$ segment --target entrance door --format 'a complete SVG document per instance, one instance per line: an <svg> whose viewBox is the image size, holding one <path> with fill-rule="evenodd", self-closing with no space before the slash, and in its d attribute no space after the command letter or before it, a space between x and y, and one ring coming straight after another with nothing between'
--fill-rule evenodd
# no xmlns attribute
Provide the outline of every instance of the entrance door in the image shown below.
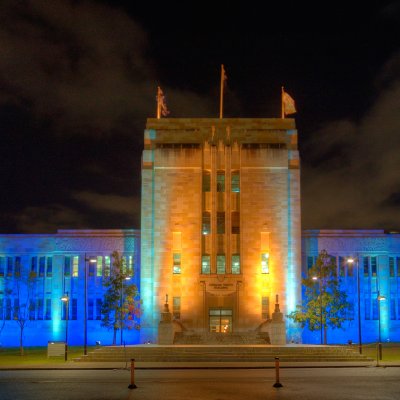
<svg viewBox="0 0 400 400"><path fill-rule="evenodd" d="M209 309L209 326L210 332L227 333L232 332L232 309Z"/></svg>

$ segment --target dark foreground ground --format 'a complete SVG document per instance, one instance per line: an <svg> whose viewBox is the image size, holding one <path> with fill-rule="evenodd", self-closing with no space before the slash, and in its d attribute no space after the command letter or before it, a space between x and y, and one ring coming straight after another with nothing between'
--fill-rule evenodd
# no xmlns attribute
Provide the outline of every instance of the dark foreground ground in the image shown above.
<svg viewBox="0 0 400 400"><path fill-rule="evenodd" d="M68 399L81 400L127 400L132 399L151 400L189 399L232 400L241 399L250 400L267 399L298 400L336 400L340 399L363 400L375 399L388 400L400 398L400 367L361 367L357 368L289 368L280 370L280 380L284 387L277 389L272 387L275 382L275 369L232 369L181 370L177 369L161 370L135 370L135 382L138 388L133 390L127 388L130 382L130 372L122 369L110 370L42 370L0 371L0 400L63 400Z"/></svg>

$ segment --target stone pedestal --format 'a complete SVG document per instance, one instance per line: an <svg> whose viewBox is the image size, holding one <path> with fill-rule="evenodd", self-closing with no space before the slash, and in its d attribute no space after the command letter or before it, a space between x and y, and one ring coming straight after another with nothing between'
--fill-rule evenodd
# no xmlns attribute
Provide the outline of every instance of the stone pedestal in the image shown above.
<svg viewBox="0 0 400 400"><path fill-rule="evenodd" d="M174 327L172 321L172 315L169 311L168 303L165 303L163 312L161 314L161 319L159 323L158 330L158 344L167 345L172 345L174 341Z"/></svg>
<svg viewBox="0 0 400 400"><path fill-rule="evenodd" d="M270 340L272 345L286 345L286 330L285 323L283 320L283 314L280 312L278 299L278 295L276 295L276 300L275 309L272 315L271 328Z"/></svg>

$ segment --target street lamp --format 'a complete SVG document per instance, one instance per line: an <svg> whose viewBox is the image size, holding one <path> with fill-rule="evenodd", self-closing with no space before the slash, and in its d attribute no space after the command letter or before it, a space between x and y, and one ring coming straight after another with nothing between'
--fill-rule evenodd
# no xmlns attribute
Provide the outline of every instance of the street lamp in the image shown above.
<svg viewBox="0 0 400 400"><path fill-rule="evenodd" d="M380 295L380 291L378 290L377 296L378 306L378 352L379 360L382 360L382 352L381 333L381 329L380 306L380 302L386 300L386 297L382 295ZM378 359L377 362L378 364Z"/></svg>
<svg viewBox="0 0 400 400"><path fill-rule="evenodd" d="M362 354L362 340L361 321L361 317L360 296L360 274L359 261L358 257L354 258L350 257L346 259L349 264L355 264L357 269L357 295L358 315L358 335L359 349L359 353Z"/></svg>
<svg viewBox="0 0 400 400"><path fill-rule="evenodd" d="M123 297L124 281L127 281L131 279L129 276L128 276L121 280L121 286L120 305L120 343L122 346L123 340L123 323L122 319L123 315Z"/></svg>
<svg viewBox="0 0 400 400"><path fill-rule="evenodd" d="M65 361L67 361L68 357L68 330L69 310L69 294L67 291L66 293L61 299L65 304L65 317L66 321L65 332Z"/></svg>
<svg viewBox="0 0 400 400"><path fill-rule="evenodd" d="M317 276L313 276L311 280L318 281L319 285L319 291L320 309L320 343L322 346L323 342L323 332L322 328L323 324L322 309L322 293L321 280L321 276L318 278Z"/></svg>
<svg viewBox="0 0 400 400"><path fill-rule="evenodd" d="M87 266L87 262L91 263L95 263L97 261L96 258L90 257L88 259L85 252L84 265L84 316L84 355L87 355L87 293L88 289L87 285L88 275Z"/></svg>

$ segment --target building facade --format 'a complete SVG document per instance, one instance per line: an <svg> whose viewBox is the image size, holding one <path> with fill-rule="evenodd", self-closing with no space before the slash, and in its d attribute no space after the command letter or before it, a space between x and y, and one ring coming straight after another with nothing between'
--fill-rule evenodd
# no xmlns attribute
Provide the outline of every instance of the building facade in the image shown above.
<svg viewBox="0 0 400 400"><path fill-rule="evenodd" d="M104 290L103 282L112 267L111 253L116 250L124 256L133 283L139 286L143 307L139 330L127 330L118 335L118 343L157 343L160 318L167 302L173 319L174 329L198 334L238 332L244 334L262 330L270 322L277 295L283 316L295 309L302 299L301 277L305 277L321 251L325 250L336 260L338 276L352 306L343 330L328 330L328 343L358 342L360 335L363 343L376 341L380 336L382 341L400 341L400 233L380 230L309 230L301 232L300 193L300 164L294 119L149 119L145 130L142 172L141 230L60 230L54 234L0 234L0 345L18 347L20 330L13 311L25 302L29 302L29 315L23 335L25 345L46 345L48 341L66 340L66 308L60 297L69 294L68 342L73 345L92 344L111 344L113 333L101 326L100 311ZM320 332L301 330L285 318L286 342L320 343ZM37 276L31 294L22 288L20 277L32 272Z"/></svg>

